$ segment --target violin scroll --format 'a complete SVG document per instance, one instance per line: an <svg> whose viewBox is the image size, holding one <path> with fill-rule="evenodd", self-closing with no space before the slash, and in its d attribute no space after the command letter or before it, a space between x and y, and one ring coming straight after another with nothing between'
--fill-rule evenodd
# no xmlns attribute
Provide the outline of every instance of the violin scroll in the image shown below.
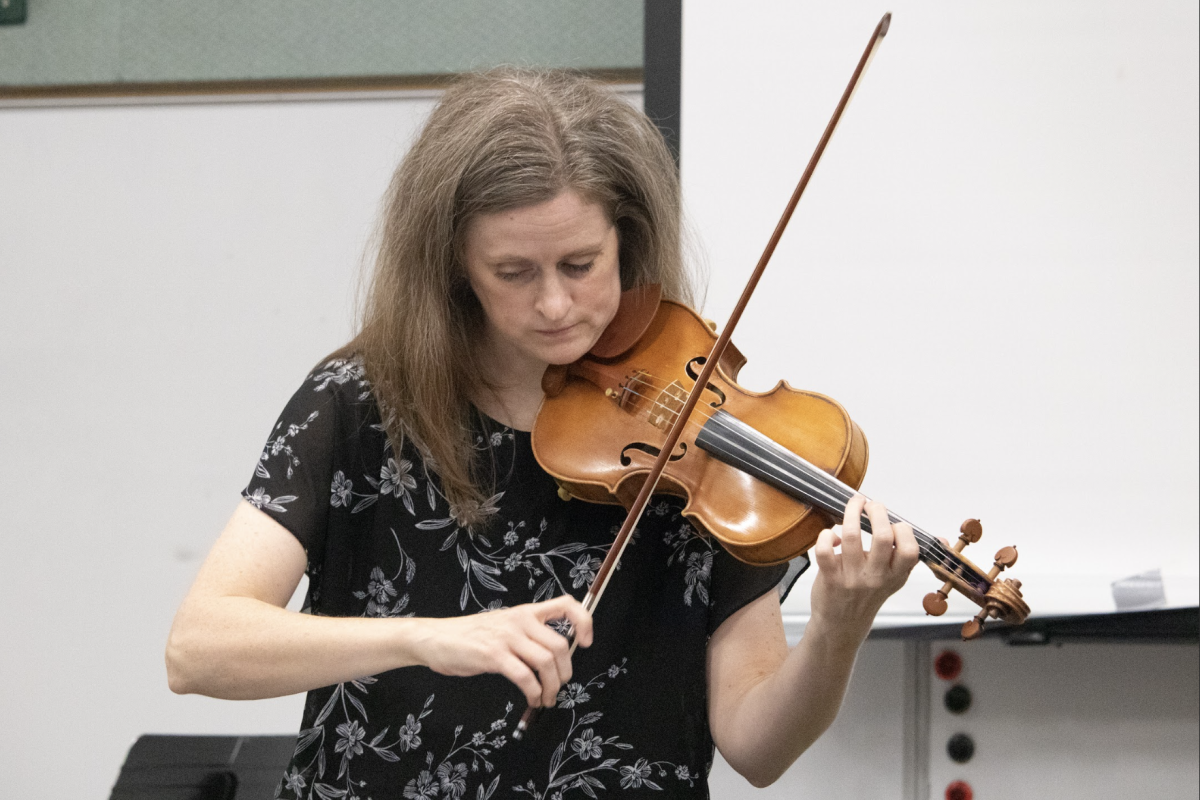
<svg viewBox="0 0 1200 800"><path fill-rule="evenodd" d="M1016 546L1005 546L995 554L993 566L986 576L990 587L981 595L976 588L963 582L952 572L942 569L933 570L946 581L941 588L926 595L922 602L927 615L938 616L944 614L948 607L947 598L950 591L955 588L981 606L981 610L977 616L963 625L961 633L963 640L977 639L982 633L985 621L989 618L998 618L1013 625L1023 623L1031 611L1024 601L1020 590L1021 582L1015 579L1010 580L998 579L999 574L1016 563L1018 556ZM982 526L978 519L967 519L960 528L960 537L952 548L960 557L967 545L978 542L982 536ZM963 556L962 561L969 563Z"/></svg>

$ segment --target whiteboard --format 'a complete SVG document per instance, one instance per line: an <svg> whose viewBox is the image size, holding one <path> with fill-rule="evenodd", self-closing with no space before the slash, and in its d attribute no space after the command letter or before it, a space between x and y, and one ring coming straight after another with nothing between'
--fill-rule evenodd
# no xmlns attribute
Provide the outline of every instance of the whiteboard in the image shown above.
<svg viewBox="0 0 1200 800"><path fill-rule="evenodd" d="M1036 614L1113 611L1112 581L1161 568L1168 605L1197 604L1198 398L1198 8L1193 1L968 4L925 0L890 4L895 17L734 338L749 360L741 382L760 391L781 380L837 398L867 433L872 457L863 490L938 535L953 539L963 518L981 518L985 537L966 554L986 566L1001 545L1017 544L1021 559L1013 571ZM685 2L683 20L681 160L685 202L712 275L706 315L724 321L767 240L885 6L861 2L830 4L753 1L737 4ZM882 620L920 620L920 597L937 583L923 567L885 608ZM802 582L784 608L794 616L806 613L808 590Z"/></svg>

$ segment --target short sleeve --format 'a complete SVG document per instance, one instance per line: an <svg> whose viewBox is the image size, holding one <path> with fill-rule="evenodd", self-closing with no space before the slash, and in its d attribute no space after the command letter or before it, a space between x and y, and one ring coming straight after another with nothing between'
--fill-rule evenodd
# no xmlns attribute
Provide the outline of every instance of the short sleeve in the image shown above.
<svg viewBox="0 0 1200 800"><path fill-rule="evenodd" d="M787 595L795 581L808 565L807 556L801 556L793 561L766 567L747 564L735 558L722 548L718 548L714 558L710 592L712 600L708 631L710 637L722 623L740 609L769 591L776 591L781 602Z"/></svg>
<svg viewBox="0 0 1200 800"><path fill-rule="evenodd" d="M268 438L250 481L243 492L244 499L270 516L295 535L307 552L310 564L321 561L328 522L335 447L341 425L339 421L341 401L336 384L317 380L319 372L309 376L288 402Z"/></svg>

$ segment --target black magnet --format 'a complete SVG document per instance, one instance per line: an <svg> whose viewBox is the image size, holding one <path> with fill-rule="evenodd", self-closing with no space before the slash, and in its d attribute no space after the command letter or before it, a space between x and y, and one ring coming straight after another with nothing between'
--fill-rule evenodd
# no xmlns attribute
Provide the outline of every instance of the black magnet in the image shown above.
<svg viewBox="0 0 1200 800"><path fill-rule="evenodd" d="M969 689L965 686L960 684L954 686L947 690L944 696L944 704L947 710L956 714L960 714L966 711L971 705L972 699L972 695Z"/></svg>
<svg viewBox="0 0 1200 800"><path fill-rule="evenodd" d="M957 763L965 763L973 757L975 749L975 745L973 740L969 735L962 733L957 733L950 738L947 744L947 752L950 758Z"/></svg>

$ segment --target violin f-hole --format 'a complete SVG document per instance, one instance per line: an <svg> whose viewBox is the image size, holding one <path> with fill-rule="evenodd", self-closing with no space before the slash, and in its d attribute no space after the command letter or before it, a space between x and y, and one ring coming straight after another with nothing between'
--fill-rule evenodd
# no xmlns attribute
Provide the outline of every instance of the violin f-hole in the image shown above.
<svg viewBox="0 0 1200 800"><path fill-rule="evenodd" d="M632 459L628 456L629 451L634 450L644 452L648 454L652 457L657 458L661 452L661 448L656 447L647 443L639 442L626 445L622 450L620 458L620 463L624 466L629 467L632 463ZM687 451L687 442L678 443L678 445L675 452L670 455L668 460L674 462L683 458Z"/></svg>
<svg viewBox="0 0 1200 800"><path fill-rule="evenodd" d="M695 382L699 377L699 374L694 367L698 366L702 367L707 362L707 356L699 356L692 359L686 364L685 369L686 374ZM706 385L706 389L717 395L718 399L708 405L714 408L719 408L725 404L727 398L724 392L716 385L710 381Z"/></svg>

